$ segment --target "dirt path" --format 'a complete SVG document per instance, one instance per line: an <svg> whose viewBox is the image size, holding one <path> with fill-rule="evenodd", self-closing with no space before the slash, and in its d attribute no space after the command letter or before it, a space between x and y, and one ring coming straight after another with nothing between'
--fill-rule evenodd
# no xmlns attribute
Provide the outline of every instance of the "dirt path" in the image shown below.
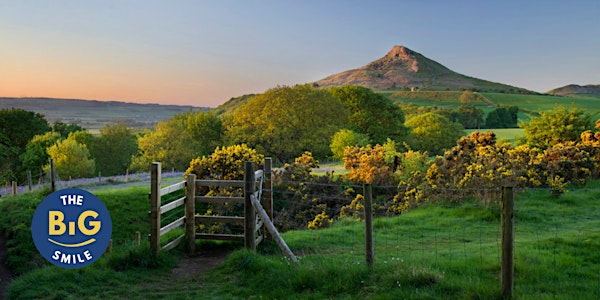
<svg viewBox="0 0 600 300"><path fill-rule="evenodd" d="M180 259L178 267L172 270L172 274L178 277L185 277L192 276L204 272L217 266L223 263L227 258L232 251L233 250L227 249L211 249L202 251L193 256L187 256L181 259Z"/></svg>

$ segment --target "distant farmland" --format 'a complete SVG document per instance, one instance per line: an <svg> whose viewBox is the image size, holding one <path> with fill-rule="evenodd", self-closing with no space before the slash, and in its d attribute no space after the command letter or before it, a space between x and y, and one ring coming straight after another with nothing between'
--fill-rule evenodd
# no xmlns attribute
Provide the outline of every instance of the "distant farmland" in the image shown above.
<svg viewBox="0 0 600 300"><path fill-rule="evenodd" d="M210 109L202 107L171 105L149 104L142 104L111 101L80 100L66 99L39 98L0 98L0 109L18 108L42 114L50 124L59 121L69 124L73 123L81 126L95 133L106 124L120 122L134 128L144 128L151 127L160 121L170 119L175 115L191 111L205 111Z"/></svg>

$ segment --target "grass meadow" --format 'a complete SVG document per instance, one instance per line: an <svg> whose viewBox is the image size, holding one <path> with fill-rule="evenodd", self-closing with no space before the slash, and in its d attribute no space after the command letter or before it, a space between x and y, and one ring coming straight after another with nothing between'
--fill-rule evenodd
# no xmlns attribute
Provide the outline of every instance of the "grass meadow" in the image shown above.
<svg viewBox="0 0 600 300"><path fill-rule="evenodd" d="M144 238L149 232L147 187L129 187L119 190L109 187L93 192L108 206L113 223L113 250L91 265L80 269L62 269L43 262L32 244L29 226L34 209L44 196L43 191L3 198L0 202L0 226L8 240L10 264L19 275L8 286L8 299L194 299L326 299L500 299L499 265L500 255L499 209L481 207L469 201L459 205L429 205L415 208L400 216L378 218L374 221L375 265L371 271L365 266L364 249L364 222L352 219L336 220L331 228L316 230L301 230L285 232L283 237L301 262L296 266L285 259L274 243L261 244L256 254L240 248L233 252L225 263L207 272L185 277L173 277L172 270L183 255L183 249L175 249L155 259L150 255L148 243L143 238L140 247L134 244L134 233L139 230ZM551 197L549 190L528 190L517 193L515 201L515 299L593 299L600 296L600 182L596 181L585 186L572 189L558 198ZM198 250L217 247L242 247L238 244L197 242Z"/></svg>

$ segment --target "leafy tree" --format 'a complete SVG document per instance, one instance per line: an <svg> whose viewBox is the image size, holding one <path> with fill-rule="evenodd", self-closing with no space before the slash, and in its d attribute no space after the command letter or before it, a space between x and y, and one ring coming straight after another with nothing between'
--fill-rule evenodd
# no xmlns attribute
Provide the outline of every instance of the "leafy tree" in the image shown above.
<svg viewBox="0 0 600 300"><path fill-rule="evenodd" d="M489 113L486 118L485 125L486 128L512 128L517 127L518 113L518 107L514 106L509 107L503 107L497 108Z"/></svg>
<svg viewBox="0 0 600 300"><path fill-rule="evenodd" d="M60 121L56 121L53 125L52 130L59 133L62 137L63 138L67 138L71 132L72 133L79 131L83 131L85 129L80 126L76 124L70 123L72 124L67 124Z"/></svg>
<svg viewBox="0 0 600 300"><path fill-rule="evenodd" d="M346 126L347 122L348 111L340 101L325 90L315 88L309 85L299 85L292 87L285 86L274 88L252 98L233 112L232 118L228 121L227 130L227 138L231 144L246 143L265 155L269 155L281 162L286 162L306 151L310 151L317 157L325 157L331 154L329 147L330 140L334 133Z"/></svg>
<svg viewBox="0 0 600 300"><path fill-rule="evenodd" d="M224 133L224 129L221 118L213 111L204 112L190 113L187 120L187 129L190 133L192 137L196 142L196 146L197 156L209 155L211 153L218 147L222 145L222 137Z"/></svg>
<svg viewBox="0 0 600 300"><path fill-rule="evenodd" d="M61 137L60 133L53 131L51 131L44 134L34 136L31 141L27 144L25 153L21 157L24 170L30 171L34 173L37 172L41 172L43 168L48 162L50 157L47 152L46 149L50 147L56 143Z"/></svg>
<svg viewBox="0 0 600 300"><path fill-rule="evenodd" d="M350 123L350 129L356 132L366 134L370 139L372 143L379 144L385 143L388 137L397 142L403 142L408 133L408 129L404 125L405 118L401 108L393 103L390 99L367 88L359 86L344 86L331 89L333 95L341 100L346 106L351 114L348 119Z"/></svg>
<svg viewBox="0 0 600 300"><path fill-rule="evenodd" d="M357 146L361 147L369 144L369 138L366 134L357 133L351 130L347 129L342 129L334 134L330 146L334 158L339 159L343 159L345 148L349 146Z"/></svg>
<svg viewBox="0 0 600 300"><path fill-rule="evenodd" d="M462 105L470 105L477 100L477 96L473 92L469 90L465 90L459 97L459 101L460 101Z"/></svg>
<svg viewBox="0 0 600 300"><path fill-rule="evenodd" d="M136 154L138 150L137 142L135 136L127 126L121 123L113 125L108 124L100 130L100 135L94 142L90 152L96 163L96 171L106 176L124 174L131 162L132 156Z"/></svg>
<svg viewBox="0 0 600 300"><path fill-rule="evenodd" d="M437 155L442 154L444 150L452 147L461 136L465 135L465 132L461 124L452 122L445 117L434 113L427 113L422 115L416 116L406 121L406 125L412 129L412 138L409 144L417 150L426 151L432 154Z"/></svg>
<svg viewBox="0 0 600 300"><path fill-rule="evenodd" d="M20 155L25 152L25 148L28 142L36 135L45 133L51 129L48 123L45 119L43 115L29 111L22 110L22 109L13 108L0 110L0 179L12 179L23 180L26 174L20 169L22 165Z"/></svg>
<svg viewBox="0 0 600 300"><path fill-rule="evenodd" d="M469 104L464 104L459 106L456 115L457 121L462 124L465 128L472 129L476 129L480 128L483 123L483 118L484 114L483 110L477 108L473 105Z"/></svg>
<svg viewBox="0 0 600 300"><path fill-rule="evenodd" d="M144 171L148 170L151 163L155 161L161 162L164 168L168 169L173 168L180 170L187 168L189 161L196 157L204 155L209 155L217 147L222 145L223 125L220 117L213 112L198 112L189 112L176 115L170 120L160 122L155 126L154 130L139 134L137 140L139 151L132 159L130 169L137 171Z"/></svg>
<svg viewBox="0 0 600 300"><path fill-rule="evenodd" d="M24 149L29 141L36 135L52 130L42 114L15 108L11 109L6 109L0 110L0 134L4 135L7 139L8 146L14 146L20 149Z"/></svg>
<svg viewBox="0 0 600 300"><path fill-rule="evenodd" d="M71 177L76 178L89 177L94 175L95 171L95 162L91 157L89 151L85 145L79 143L71 137L64 140L59 140L53 145L47 148L47 153L54 161L55 169L59 176L63 178ZM45 168L48 172L49 165Z"/></svg>
<svg viewBox="0 0 600 300"><path fill-rule="evenodd" d="M542 112L539 117L531 117L530 121L519 125L524 129L527 142L530 146L545 149L557 144L569 141L580 141L580 134L585 131L593 129L592 115L586 114L584 110L575 108L567 109L563 106L559 106L553 110L548 112Z"/></svg>
<svg viewBox="0 0 600 300"><path fill-rule="evenodd" d="M196 151L196 143L191 134L187 129L187 114L178 114L173 117L173 119L161 122L156 125L154 130L138 136L137 141L139 149L138 155L132 158L131 169L135 171L148 171L152 162L161 162L164 169L169 169L174 168L178 170L182 170L186 168L191 160L199 154Z"/></svg>

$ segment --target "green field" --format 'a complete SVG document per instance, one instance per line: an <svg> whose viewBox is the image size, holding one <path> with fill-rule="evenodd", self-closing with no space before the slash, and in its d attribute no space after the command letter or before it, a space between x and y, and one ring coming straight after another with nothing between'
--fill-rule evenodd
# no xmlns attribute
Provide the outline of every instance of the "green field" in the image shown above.
<svg viewBox="0 0 600 300"><path fill-rule="evenodd" d="M529 120L531 114L553 110L559 105L569 108L573 105L574 107L585 110L588 114L597 114L600 110L600 97L596 96L569 97L545 95L510 94L498 93L490 93L485 92L476 94L483 96L480 100L474 103L475 106L483 110L486 114L493 110L498 106L517 106L520 110L518 117L519 121L525 121ZM394 101L420 106L456 109L461 105L459 98L462 93L461 91L428 91L410 92L388 91L378 91Z"/></svg>
<svg viewBox="0 0 600 300"><path fill-rule="evenodd" d="M159 260L151 258L146 240L139 248L133 244L134 232L139 230L144 237L149 232L147 187L131 187L116 191L112 187L94 192L108 206L113 222L114 251L90 266L75 270L47 266L32 247L29 225L33 210L44 194L36 193L4 198L0 202L0 229L11 238L9 244L9 265L20 266L17 277L8 285L9 299L250 299L499 299L499 213L497 208L480 207L470 203L446 206L434 205L414 209L400 216L376 219L374 223L375 267L370 271L364 264L364 223L348 219L337 220L330 229L290 231L282 235L301 262L297 267L284 258L275 244L266 244L259 247L259 255L243 250L235 251L224 264L207 272L179 278L171 274L183 249L178 249L161 255ZM600 297L600 182L592 182L587 187L571 190L558 199L551 197L548 190L532 190L517 194L515 201L516 238L515 245L515 299L592 299ZM239 244L197 243L199 254L216 247L239 247Z"/></svg>

